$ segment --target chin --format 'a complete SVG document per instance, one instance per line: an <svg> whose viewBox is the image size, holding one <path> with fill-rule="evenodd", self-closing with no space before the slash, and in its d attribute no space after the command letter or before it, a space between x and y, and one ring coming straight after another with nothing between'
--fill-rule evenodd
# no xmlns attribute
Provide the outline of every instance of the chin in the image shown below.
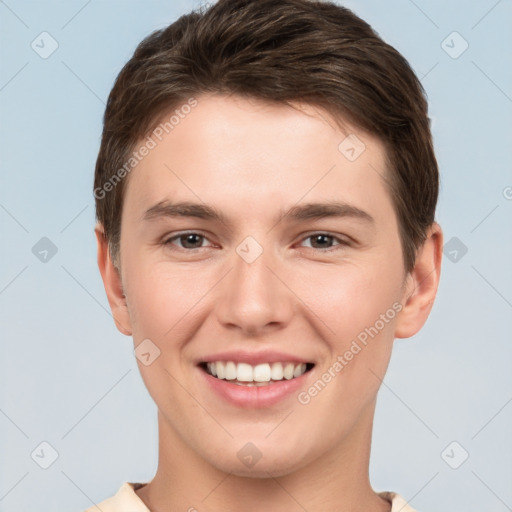
<svg viewBox="0 0 512 512"><path fill-rule="evenodd" d="M241 477L260 478L281 477L295 472L307 464L309 458L306 453L298 453L297 448L292 446L288 447L271 445L263 439L260 444L261 450L257 448L258 442L253 443L249 442L244 443L241 448L233 448L236 456L232 456L231 445L223 448L221 457L208 453L205 459L213 466L222 472Z"/></svg>
<svg viewBox="0 0 512 512"><path fill-rule="evenodd" d="M268 460L264 461L262 457L253 467L245 467L239 460L233 461L226 461L222 464L216 464L217 469L230 474L240 477L262 479L273 477L281 477L292 473L299 468L294 463L289 460L283 460L274 458L270 461Z"/></svg>

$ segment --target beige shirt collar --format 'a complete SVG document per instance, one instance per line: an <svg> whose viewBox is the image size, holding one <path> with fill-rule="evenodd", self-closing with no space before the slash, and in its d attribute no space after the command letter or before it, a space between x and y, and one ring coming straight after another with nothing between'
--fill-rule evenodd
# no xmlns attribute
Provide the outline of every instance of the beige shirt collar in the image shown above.
<svg viewBox="0 0 512 512"><path fill-rule="evenodd" d="M92 507L84 512L97 512L101 509L101 512L150 512L149 510L135 492L135 489L144 484L125 482L115 495ZM381 492L377 494L392 504L391 512L417 512L410 507L403 497L393 492Z"/></svg>

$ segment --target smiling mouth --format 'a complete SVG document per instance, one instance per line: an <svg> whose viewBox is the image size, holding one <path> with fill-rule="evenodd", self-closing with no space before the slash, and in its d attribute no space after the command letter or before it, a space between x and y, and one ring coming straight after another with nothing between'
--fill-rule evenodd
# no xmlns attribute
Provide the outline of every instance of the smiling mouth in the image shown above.
<svg viewBox="0 0 512 512"><path fill-rule="evenodd" d="M295 379L303 375L308 372L314 367L314 363L302 363L284 362L264 363L255 365L251 365L246 363L236 363L233 361L217 361L213 362L203 362L198 366L212 377L242 386L267 386L278 382Z"/></svg>

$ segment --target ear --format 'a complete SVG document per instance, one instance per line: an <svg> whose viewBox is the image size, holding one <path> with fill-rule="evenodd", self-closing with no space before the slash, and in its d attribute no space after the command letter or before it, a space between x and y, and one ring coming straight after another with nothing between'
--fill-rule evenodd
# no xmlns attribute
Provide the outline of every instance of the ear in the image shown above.
<svg viewBox="0 0 512 512"><path fill-rule="evenodd" d="M95 229L95 233L97 241L97 261L111 310L117 329L122 333L129 336L132 334L130 317L124 293L120 274L113 264L108 246L108 241L105 235L103 227L99 222Z"/></svg>
<svg viewBox="0 0 512 512"><path fill-rule="evenodd" d="M427 232L427 238L418 251L414 268L407 277L402 300L403 308L397 316L395 327L395 338L408 338L417 333L425 323L431 311L437 292L440 277L443 241L443 234L440 226L435 221Z"/></svg>

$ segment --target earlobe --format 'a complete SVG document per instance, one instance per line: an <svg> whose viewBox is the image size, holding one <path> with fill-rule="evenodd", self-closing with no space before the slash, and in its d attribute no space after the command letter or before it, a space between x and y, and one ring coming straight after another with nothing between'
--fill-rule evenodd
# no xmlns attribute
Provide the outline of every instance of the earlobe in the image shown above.
<svg viewBox="0 0 512 512"><path fill-rule="evenodd" d="M427 238L418 251L414 268L408 276L402 299L403 308L397 317L395 328L395 338L408 338L417 333L425 323L431 311L437 292L440 276L442 258L443 236L441 227L435 221L427 232Z"/></svg>
<svg viewBox="0 0 512 512"><path fill-rule="evenodd" d="M112 261L108 245L108 240L106 239L102 225L98 223L95 229L95 233L97 241L97 260L99 269L103 282L111 310L117 329L122 333L129 336L132 334L130 316L128 310L123 288L120 274L114 265Z"/></svg>

